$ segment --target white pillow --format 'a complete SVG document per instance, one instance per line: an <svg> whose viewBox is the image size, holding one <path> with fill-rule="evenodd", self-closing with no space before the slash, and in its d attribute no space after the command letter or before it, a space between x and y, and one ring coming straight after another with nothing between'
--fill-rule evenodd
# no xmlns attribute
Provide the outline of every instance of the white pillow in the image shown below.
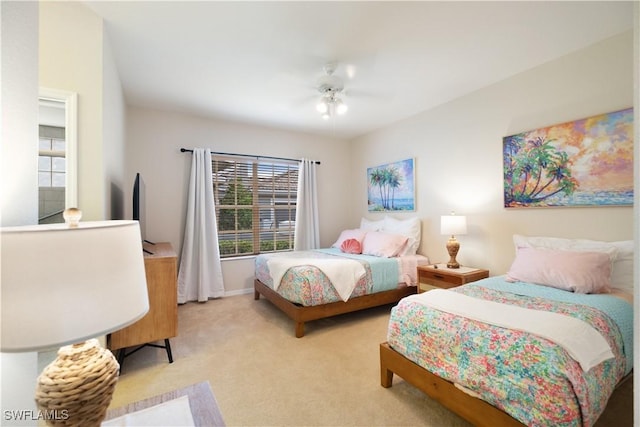
<svg viewBox="0 0 640 427"><path fill-rule="evenodd" d="M369 231L369 230L374 231L381 231L383 230L384 222L385 222L384 218L380 220L376 221L369 220L363 217L362 219L361 217L360 229L366 230Z"/></svg>
<svg viewBox="0 0 640 427"><path fill-rule="evenodd" d="M382 231L389 233L402 235L407 237L408 241L403 253L400 253L399 256L410 255L415 255L420 244L421 234L421 223L419 218L410 218L405 220L401 220L388 216L384 217L384 223Z"/></svg>
<svg viewBox="0 0 640 427"><path fill-rule="evenodd" d="M526 236L514 234L513 241L516 249L523 247L544 248L580 252L602 252L608 254L611 261L614 262L618 254L618 248L611 242L598 241L583 239L573 239L550 237Z"/></svg>
<svg viewBox="0 0 640 427"><path fill-rule="evenodd" d="M613 264L611 281L612 287L622 289L633 294L634 290L633 277L634 269L634 240L626 240L624 241L614 241L609 243L618 249L618 254Z"/></svg>
<svg viewBox="0 0 640 427"><path fill-rule="evenodd" d="M403 251L408 239L407 237L397 234L393 234L382 232L368 231L364 238L362 246L362 254L388 258L397 256Z"/></svg>

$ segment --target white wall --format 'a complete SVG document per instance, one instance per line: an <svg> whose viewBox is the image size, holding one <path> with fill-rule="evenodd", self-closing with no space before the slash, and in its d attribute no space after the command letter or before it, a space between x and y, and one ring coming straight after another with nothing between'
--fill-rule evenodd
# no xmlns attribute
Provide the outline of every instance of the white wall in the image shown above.
<svg viewBox="0 0 640 427"><path fill-rule="evenodd" d="M37 156L38 144L38 89L37 82L38 58L37 54L38 42L38 9L37 5L19 5L2 2L2 113L2 151L1 184L2 191L1 220L3 226L37 224L38 220Z"/></svg>
<svg viewBox="0 0 640 427"><path fill-rule="evenodd" d="M502 138L519 132L626 108L633 106L633 35L629 32L556 60L353 141L351 170L357 204L350 222L358 221L362 215L371 219L381 218L383 214L367 213L365 168L414 156L416 163L417 211L411 214L421 217L423 227L421 253L429 256L432 262L446 262L448 258L445 246L447 237L439 234L440 217L454 210L459 214L468 216L468 234L457 238L462 245L457 259L462 264L490 269L493 275L504 274L510 266L514 253L511 239L514 233L613 240L633 239L633 216L631 207L599 208L562 208L507 210L503 208Z"/></svg>
<svg viewBox="0 0 640 427"><path fill-rule="evenodd" d="M127 184L125 161L126 123L126 107L121 83L112 53L111 46L108 38L105 34L103 41L103 120L102 149L104 156L104 219L125 219L124 202L125 188Z"/></svg>
<svg viewBox="0 0 640 427"><path fill-rule="evenodd" d="M319 207L321 242L323 246L332 245L341 230L354 224L348 223L352 192L350 179L351 161L347 142L328 138L261 127L147 109L129 107L127 115L127 170L130 185L127 189L125 215L126 219L131 219L131 191L136 171L140 173L145 184L146 196L146 239L153 241L170 241L179 256L181 252L191 158L191 154L179 152L180 148L209 147L212 151L294 158L310 158L321 162L318 172ZM226 290L229 294L253 288L253 256L241 259L223 261L223 272Z"/></svg>
<svg viewBox="0 0 640 427"><path fill-rule="evenodd" d="M3 226L36 224L38 211L37 168L38 130L38 36L38 4L33 2L0 2L1 66L2 137L1 150L2 160L0 188L1 202L0 220ZM18 420L6 414L6 410L26 411L35 410L34 393L37 374L37 353L0 354L0 401L2 410L0 425L33 425L33 420ZM0 321L4 329L7 323Z"/></svg>

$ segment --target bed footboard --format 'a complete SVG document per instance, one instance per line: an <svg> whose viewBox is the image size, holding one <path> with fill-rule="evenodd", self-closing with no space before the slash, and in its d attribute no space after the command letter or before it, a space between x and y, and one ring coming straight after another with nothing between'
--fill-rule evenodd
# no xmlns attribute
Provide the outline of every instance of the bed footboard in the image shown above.
<svg viewBox="0 0 640 427"><path fill-rule="evenodd" d="M386 342L380 344L380 363L381 385L386 388L392 387L394 373L425 393L430 397L460 416L478 427L520 427L524 425L506 413L482 400L471 396L457 388L454 384L435 375L416 364L394 350Z"/></svg>
<svg viewBox="0 0 640 427"><path fill-rule="evenodd" d="M258 301L261 295L271 302L295 322L295 335L298 339L304 336L304 326L305 322L334 316L360 310L398 302L401 298L416 293L416 287L404 287L387 291L362 296L350 299L345 302L341 301L315 306L303 306L290 302L275 291L257 279L254 279L254 299Z"/></svg>

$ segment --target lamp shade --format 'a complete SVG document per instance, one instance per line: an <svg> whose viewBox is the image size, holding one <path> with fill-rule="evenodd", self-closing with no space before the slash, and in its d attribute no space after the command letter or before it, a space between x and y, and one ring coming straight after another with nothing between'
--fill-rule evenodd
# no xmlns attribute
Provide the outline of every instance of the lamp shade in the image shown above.
<svg viewBox="0 0 640 427"><path fill-rule="evenodd" d="M4 352L32 351L76 343L120 329L138 320L147 313L149 306L140 229L137 221L99 221L95 222L80 222L78 226L71 228L65 224L58 224L2 228L0 237L1 281L1 327L0 350Z"/></svg>
<svg viewBox="0 0 640 427"><path fill-rule="evenodd" d="M441 216L441 234L446 235L463 235L467 233L467 227L466 216L450 215Z"/></svg>

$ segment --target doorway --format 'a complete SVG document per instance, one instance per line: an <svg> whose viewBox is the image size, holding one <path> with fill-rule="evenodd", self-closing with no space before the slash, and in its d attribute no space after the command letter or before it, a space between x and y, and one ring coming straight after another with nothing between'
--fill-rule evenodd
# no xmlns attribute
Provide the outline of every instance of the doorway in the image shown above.
<svg viewBox="0 0 640 427"><path fill-rule="evenodd" d="M77 97L76 93L41 88L39 99L39 130L38 163L39 210L38 219L39 224L64 222L62 214L65 208L77 206L77 123L76 110Z"/></svg>

